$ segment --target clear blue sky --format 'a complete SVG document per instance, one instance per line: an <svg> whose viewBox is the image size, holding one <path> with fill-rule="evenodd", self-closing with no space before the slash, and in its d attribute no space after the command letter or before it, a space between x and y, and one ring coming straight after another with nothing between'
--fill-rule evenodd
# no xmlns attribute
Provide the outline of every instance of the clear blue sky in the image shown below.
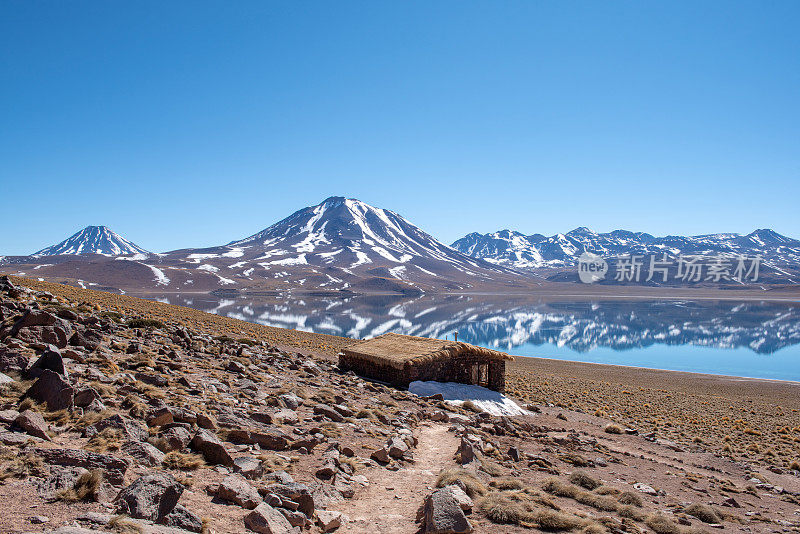
<svg viewBox="0 0 800 534"><path fill-rule="evenodd" d="M350 196L396 211L447 243L469 232L508 228L550 234L584 225L601 232L623 228L659 234L690 234L770 228L800 238L800 2L639 2L465 2L461 1L329 2L140 2L3 0L0 4L0 185L4 230L0 236L0 254L27 254L60 240L87 224L104 224L152 251L221 244L256 232L300 208L334 195Z"/></svg>

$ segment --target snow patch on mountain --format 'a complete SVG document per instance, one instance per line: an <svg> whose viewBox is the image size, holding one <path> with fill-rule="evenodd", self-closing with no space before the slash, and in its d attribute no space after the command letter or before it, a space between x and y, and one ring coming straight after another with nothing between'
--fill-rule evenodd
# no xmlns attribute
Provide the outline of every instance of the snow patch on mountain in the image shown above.
<svg viewBox="0 0 800 534"><path fill-rule="evenodd" d="M59 243L36 252L32 256L74 255L89 254L99 254L109 256L114 256L142 254L147 255L147 251L104 226L88 226Z"/></svg>

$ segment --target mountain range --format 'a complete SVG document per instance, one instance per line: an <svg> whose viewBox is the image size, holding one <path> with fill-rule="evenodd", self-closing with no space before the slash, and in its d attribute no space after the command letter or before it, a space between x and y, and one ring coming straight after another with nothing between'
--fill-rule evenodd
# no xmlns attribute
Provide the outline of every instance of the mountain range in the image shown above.
<svg viewBox="0 0 800 534"><path fill-rule="evenodd" d="M632 255L703 255L710 256L721 254L752 256L760 255L767 261L791 265L800 263L800 241L782 235L770 229L760 229L746 235L731 233L712 234L687 237L681 236L655 237L646 233L617 230L607 233L597 233L585 227L579 227L565 234L560 233L549 237L540 234L526 235L516 231L506 230L485 234L471 233L453 243L451 247L473 257L485 259L492 263L522 270L534 270L546 267L562 267L575 265L579 256L585 252L592 252L605 257L614 257Z"/></svg>
<svg viewBox="0 0 800 534"><path fill-rule="evenodd" d="M129 292L202 292L269 291L382 292L412 294L424 292L531 291L548 282L577 282L575 265L578 257L587 250L609 258L624 255L735 254L764 257L764 275L767 284L793 283L800 278L800 242L769 230L757 230L747 235L727 234L655 237L649 234L621 230L598 234L583 226L567 233L548 236L505 230L488 234L471 233L447 246L394 212L350 198L331 197L316 205L304 208L253 235L224 244L200 249L182 249L159 254L151 253L103 226L89 226L62 242L28 256L0 257L0 272L38 277L61 282Z"/></svg>

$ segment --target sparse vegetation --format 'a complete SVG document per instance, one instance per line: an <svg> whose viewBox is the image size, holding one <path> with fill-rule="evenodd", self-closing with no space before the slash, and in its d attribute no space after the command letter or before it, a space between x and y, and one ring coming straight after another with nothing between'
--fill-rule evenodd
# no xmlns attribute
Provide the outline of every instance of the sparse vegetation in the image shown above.
<svg viewBox="0 0 800 534"><path fill-rule="evenodd" d="M474 472L461 468L445 468L438 476L436 482L436 487L442 487L454 484L461 486L468 495L473 498L484 494L488 491L485 486L477 477Z"/></svg>

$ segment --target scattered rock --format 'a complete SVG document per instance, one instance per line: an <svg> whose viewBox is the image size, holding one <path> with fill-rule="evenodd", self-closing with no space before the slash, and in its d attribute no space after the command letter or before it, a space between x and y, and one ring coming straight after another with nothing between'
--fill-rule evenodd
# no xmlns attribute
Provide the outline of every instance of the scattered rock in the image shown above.
<svg viewBox="0 0 800 534"><path fill-rule="evenodd" d="M191 447L201 453L207 462L211 464L220 464L229 467L233 465L233 460L223 444L216 435L205 429L199 429L191 441Z"/></svg>
<svg viewBox="0 0 800 534"><path fill-rule="evenodd" d="M134 518L160 522L174 509L184 489L182 484L177 481L168 473L163 472L143 475L129 486L120 491L115 500L118 512Z"/></svg>
<svg viewBox="0 0 800 534"><path fill-rule="evenodd" d="M280 512L268 504L262 502L250 513L244 519L244 523L247 528L260 534L285 534L298 532Z"/></svg>
<svg viewBox="0 0 800 534"><path fill-rule="evenodd" d="M36 448L32 451L46 463L67 466L81 467L88 470L97 469L102 469L104 473L104 479L113 485L120 485L123 481L124 475L129 466L129 461L109 455L96 453L88 451L75 449L52 449Z"/></svg>
<svg viewBox="0 0 800 534"><path fill-rule="evenodd" d="M339 528L342 524L343 515L341 512L335 511L320 510L316 512L316 522L323 533L331 532Z"/></svg>
<svg viewBox="0 0 800 534"><path fill-rule="evenodd" d="M224 479L219 485L217 489L216 496L222 499L239 505L247 509L254 509L263 501L258 491L243 478L237 475L233 475Z"/></svg>
<svg viewBox="0 0 800 534"><path fill-rule="evenodd" d="M471 533L473 529L458 501L451 491L446 487L434 492L426 498L423 509L424 517L424 528L426 533L439 534L462 534Z"/></svg>
<svg viewBox="0 0 800 534"><path fill-rule="evenodd" d="M44 369L41 373L39 377L29 389L24 393L23 398L29 398L37 402L45 403L47 407L48 411L72 410L74 403L74 388L60 375L48 369Z"/></svg>
<svg viewBox="0 0 800 534"><path fill-rule="evenodd" d="M49 427L40 413L29 410L25 410L15 419L15 425L22 429L30 435L46 440L51 441L48 432Z"/></svg>

